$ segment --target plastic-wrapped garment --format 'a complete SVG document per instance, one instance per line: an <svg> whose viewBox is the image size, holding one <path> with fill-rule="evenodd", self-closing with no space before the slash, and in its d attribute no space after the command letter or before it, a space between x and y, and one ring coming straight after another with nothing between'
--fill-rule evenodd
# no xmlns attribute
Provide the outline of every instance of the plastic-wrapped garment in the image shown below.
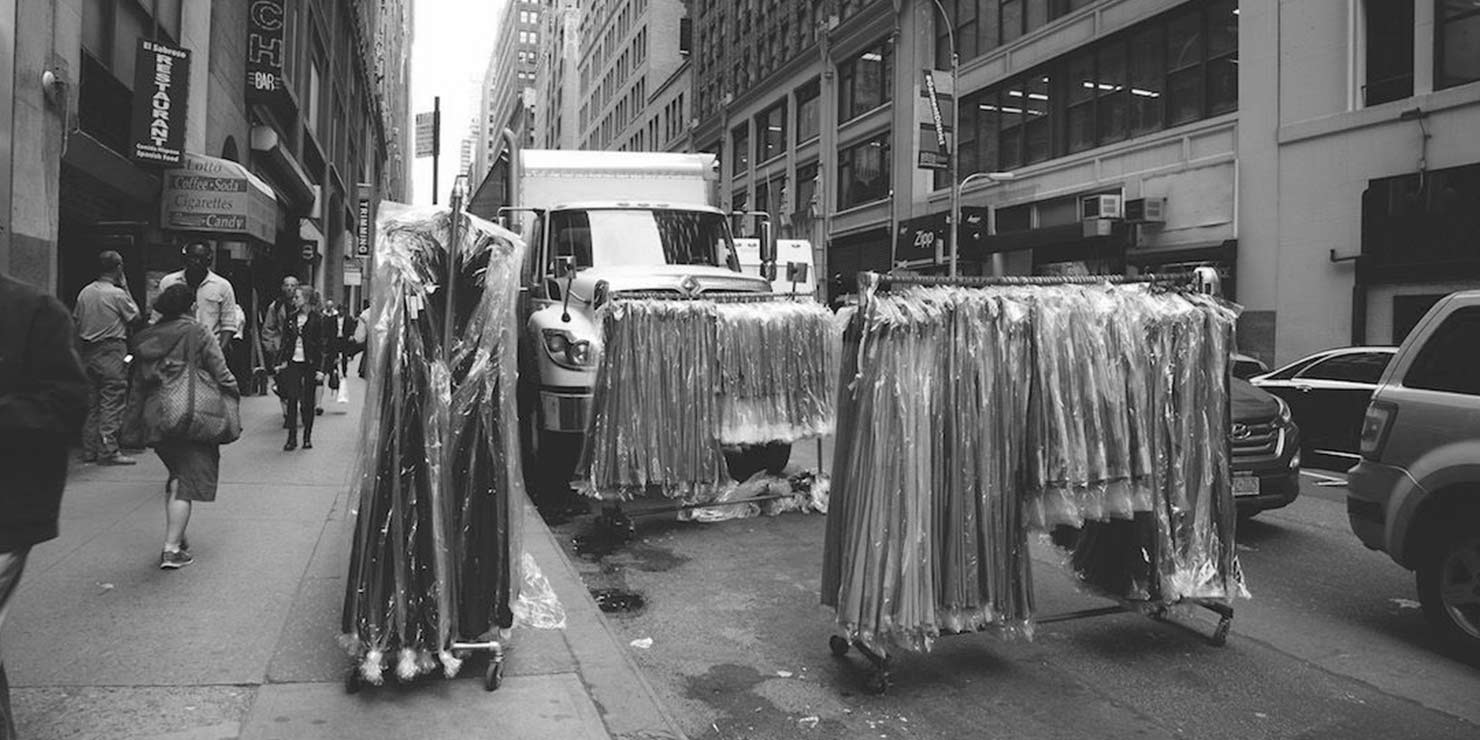
<svg viewBox="0 0 1480 740"><path fill-rule="evenodd" d="M483 638L509 628L520 582L517 558L524 494L519 464L513 385L517 350L515 302L524 246L514 234L464 214L458 214L458 241L449 249L453 229L450 211L383 204L378 225L375 298L369 335L369 383L354 490L356 520L340 641L361 661L364 679L379 684L386 663L404 680L440 668L451 677L461 665L451 648L455 640ZM444 332L449 291L454 294L453 331Z"/></svg>
<svg viewBox="0 0 1480 740"><path fill-rule="evenodd" d="M1015 494L1025 469L1026 432L1021 422L1028 408L1030 329L1028 306L970 291L924 289L866 298L848 330L845 383L840 395L834 486L825 548L822 601L836 608L839 625L848 636L882 653L892 649L925 650L939 633L999 626L1011 634L1030 634L1031 588L1022 499Z"/></svg>
<svg viewBox="0 0 1480 740"><path fill-rule="evenodd" d="M1227 355L1235 311L1219 302L1132 286L1061 286L978 289L917 287L883 295L868 289L847 330L839 395L833 495L824 553L821 601L835 608L842 632L882 653L891 648L926 649L938 633L994 627L1031 637L1032 591L1026 535L1029 526L1074 528L1068 564L1086 587L1117 598L1170 603L1185 598L1227 598L1244 594L1232 548L1232 505L1227 456Z"/></svg>
<svg viewBox="0 0 1480 740"><path fill-rule="evenodd" d="M1186 406L1194 409L1190 418L1178 417L1185 423L1182 456L1186 494L1172 510L1172 568L1167 589L1173 597L1230 600L1237 596L1247 596L1236 557L1234 535L1236 517L1231 488L1231 465L1226 444L1207 444L1207 440L1222 440L1230 426L1227 379L1237 310L1226 303L1196 293L1181 299L1189 303L1190 315L1184 324L1187 340L1180 355L1179 390Z"/></svg>
<svg viewBox="0 0 1480 740"><path fill-rule="evenodd" d="M725 445L755 445L776 442L792 442L833 433L835 421L833 390L836 370L832 363L833 334L836 330L834 317L824 306L813 301L778 300L774 301L717 304L717 344L720 382L719 439Z"/></svg>
<svg viewBox="0 0 1480 740"><path fill-rule="evenodd" d="M711 496L729 480L721 445L789 442L831 433L836 423L834 391L839 330L836 318L817 302L784 299L737 302L618 298L599 309L605 342L595 386L591 426L576 474L588 496L628 498L652 486L672 498Z"/></svg>
<svg viewBox="0 0 1480 740"><path fill-rule="evenodd" d="M587 495L624 498L640 494L649 486L659 487L670 498L680 498L728 482L727 468L719 442L717 310L713 302L646 299L624 299L607 302L598 312L604 335L604 348L597 375L590 429L576 474Z"/></svg>

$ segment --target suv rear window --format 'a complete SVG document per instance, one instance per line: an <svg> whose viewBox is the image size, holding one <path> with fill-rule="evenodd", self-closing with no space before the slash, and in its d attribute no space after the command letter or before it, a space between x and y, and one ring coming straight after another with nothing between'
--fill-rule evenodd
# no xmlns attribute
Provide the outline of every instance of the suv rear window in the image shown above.
<svg viewBox="0 0 1480 740"><path fill-rule="evenodd" d="M1416 357L1404 380L1404 385L1411 388L1450 392L1471 395L1480 395L1480 364L1477 360L1476 348L1480 346L1480 307L1464 307L1452 312L1427 340Z"/></svg>

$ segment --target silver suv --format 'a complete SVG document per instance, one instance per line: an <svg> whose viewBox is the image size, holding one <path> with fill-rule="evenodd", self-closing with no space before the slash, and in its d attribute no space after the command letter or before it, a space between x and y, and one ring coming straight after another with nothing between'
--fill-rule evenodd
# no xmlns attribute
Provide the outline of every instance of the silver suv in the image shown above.
<svg viewBox="0 0 1480 740"><path fill-rule="evenodd" d="M1451 294L1432 307L1408 337L1384 372L1365 415L1360 440L1361 462L1349 471L1348 514L1353 531L1367 547L1386 552L1398 564L1416 572L1419 596L1426 616L1447 641L1467 657L1480 660L1480 290Z"/></svg>

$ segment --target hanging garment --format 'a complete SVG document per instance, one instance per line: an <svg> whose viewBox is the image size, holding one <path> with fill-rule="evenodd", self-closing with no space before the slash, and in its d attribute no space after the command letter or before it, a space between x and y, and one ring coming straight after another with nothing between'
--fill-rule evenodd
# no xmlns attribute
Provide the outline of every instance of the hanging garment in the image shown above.
<svg viewBox="0 0 1480 740"><path fill-rule="evenodd" d="M685 300L619 297L603 305L597 314L605 338L594 391L592 420L576 475L586 495L625 500L653 488L669 498L712 499L729 480L722 446L788 443L832 433L835 421L836 338L840 327L830 312L816 302L787 299Z"/></svg>
<svg viewBox="0 0 1480 740"><path fill-rule="evenodd" d="M1171 603L1185 598L1224 599L1246 595L1233 550L1233 510L1227 451L1227 361L1237 309L1208 297L1170 293L1140 285L1065 285L1024 287L915 287L884 293L868 290L845 335L831 503L824 557L822 601L835 608L842 631L876 650L927 649L936 634L993 627L1014 635L1031 636L1032 591L1026 536L1028 528L1056 531L1056 540L1071 549L1068 566L1087 588L1116 598Z"/></svg>
<svg viewBox="0 0 1480 740"><path fill-rule="evenodd" d="M451 678L462 663L451 647L455 640L484 640L512 626L512 605L519 595L519 530L524 494L517 445L517 411L513 392L518 333L514 308L524 244L514 234L461 213L456 242L452 243L452 216L447 209L415 210L383 203L378 228L376 290L368 354L373 364L362 423L362 448L354 479L355 527L340 640L360 663L364 679L378 684L388 663L403 681L440 668ZM451 292L453 329L444 332Z"/></svg>

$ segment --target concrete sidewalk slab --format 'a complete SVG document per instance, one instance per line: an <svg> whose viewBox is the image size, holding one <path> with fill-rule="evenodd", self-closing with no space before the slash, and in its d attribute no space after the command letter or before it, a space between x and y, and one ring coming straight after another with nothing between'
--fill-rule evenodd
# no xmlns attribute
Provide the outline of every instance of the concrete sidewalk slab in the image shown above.
<svg viewBox="0 0 1480 740"><path fill-rule="evenodd" d="M277 684L261 688L240 734L241 740L334 740L354 738L441 738L468 737L573 740L604 738L600 718L580 679L571 673L547 676L508 678L497 692L485 692L481 680L430 680L407 687L367 688L357 695L346 694L341 683Z"/></svg>
<svg viewBox="0 0 1480 740"><path fill-rule="evenodd" d="M137 466L122 468L75 465L64 502L60 538L36 548L5 628L7 666L23 736L43 740L68 737L167 738L371 737L676 738L679 734L544 523L529 506L524 519L524 547L542 569L568 613L566 630L516 629L506 653L505 682L496 693L483 691L481 658L472 659L458 680L431 679L346 695L341 681L349 661L337 642L354 522L349 480L359 453L359 400L345 413L319 417L313 451L284 452L276 399L259 397L243 399L244 437L223 450L219 500L196 506L188 532L197 563L181 571L159 571L156 563L163 535L163 466L152 452L142 453Z"/></svg>
<svg viewBox="0 0 1480 740"><path fill-rule="evenodd" d="M256 693L257 688L234 686L209 686L205 687L53 687L12 689L12 703L16 712L18 736L29 740L100 738L111 740L223 740L237 737Z"/></svg>

